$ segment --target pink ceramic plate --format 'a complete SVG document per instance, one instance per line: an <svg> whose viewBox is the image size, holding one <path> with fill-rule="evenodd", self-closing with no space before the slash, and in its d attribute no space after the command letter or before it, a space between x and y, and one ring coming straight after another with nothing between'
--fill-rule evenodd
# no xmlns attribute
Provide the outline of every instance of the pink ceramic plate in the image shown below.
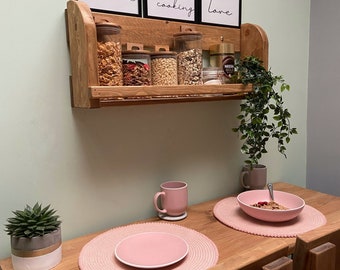
<svg viewBox="0 0 340 270"><path fill-rule="evenodd" d="M176 263L183 259L188 253L188 245L185 240L173 234L161 232L146 232L126 237L118 243L115 249L115 257L121 262L127 265L139 268L149 269L163 267Z"/></svg>

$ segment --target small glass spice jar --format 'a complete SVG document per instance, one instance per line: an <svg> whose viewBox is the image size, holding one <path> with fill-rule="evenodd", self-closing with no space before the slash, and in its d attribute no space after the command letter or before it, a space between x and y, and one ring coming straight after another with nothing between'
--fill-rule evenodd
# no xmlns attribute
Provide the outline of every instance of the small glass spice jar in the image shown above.
<svg viewBox="0 0 340 270"><path fill-rule="evenodd" d="M178 72L178 84L183 85L198 85L203 84L202 77L203 60L202 53L202 35L200 32L192 31L185 31L174 34L174 47L178 54L177 58Z"/></svg>
<svg viewBox="0 0 340 270"><path fill-rule="evenodd" d="M139 45L127 44L127 50L122 52L123 64L123 86L136 86L151 85L151 63L150 52L142 49ZM132 49L133 47L138 49Z"/></svg>
<svg viewBox="0 0 340 270"><path fill-rule="evenodd" d="M121 27L116 24L108 22L101 22L97 23L96 22L97 40L98 69L99 77L99 84L103 86L123 86L122 60L122 50L121 46L120 35Z"/></svg>
<svg viewBox="0 0 340 270"><path fill-rule="evenodd" d="M221 68L219 67L207 67L203 69L203 83L206 85L220 85L222 84L223 72Z"/></svg>
<svg viewBox="0 0 340 270"><path fill-rule="evenodd" d="M177 56L176 52L170 51L168 47L164 48L156 46L155 52L151 54L151 69L152 81L152 85L178 85L177 72ZM165 50L160 49L162 48Z"/></svg>

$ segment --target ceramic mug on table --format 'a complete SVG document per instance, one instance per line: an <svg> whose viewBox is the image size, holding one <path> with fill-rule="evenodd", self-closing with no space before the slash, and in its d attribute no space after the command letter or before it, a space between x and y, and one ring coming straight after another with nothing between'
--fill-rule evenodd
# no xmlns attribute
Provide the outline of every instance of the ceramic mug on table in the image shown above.
<svg viewBox="0 0 340 270"><path fill-rule="evenodd" d="M179 216L183 215L186 211L188 203L188 190L187 183L179 181L169 181L163 183L160 185L161 191L156 193L153 200L155 209L160 213L170 216ZM158 201L160 197L160 202L161 208L158 206Z"/></svg>
<svg viewBox="0 0 340 270"><path fill-rule="evenodd" d="M253 165L253 169L248 165L243 166L242 170L240 174L240 181L242 186L247 189L262 189L266 186L267 180L267 170L266 166L259 164Z"/></svg>

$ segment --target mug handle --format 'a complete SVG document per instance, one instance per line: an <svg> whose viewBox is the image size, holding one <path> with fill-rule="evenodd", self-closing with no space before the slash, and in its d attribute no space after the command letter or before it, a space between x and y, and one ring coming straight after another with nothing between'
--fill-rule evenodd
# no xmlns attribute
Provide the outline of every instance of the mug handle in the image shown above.
<svg viewBox="0 0 340 270"><path fill-rule="evenodd" d="M158 198L163 195L164 196L165 196L165 192L158 192L154 195L154 199L153 201L155 209L159 212L165 214L167 212L166 209L160 209L158 206Z"/></svg>
<svg viewBox="0 0 340 270"><path fill-rule="evenodd" d="M245 175L247 175L250 173L247 171L242 171L240 174L240 180L241 184L244 188L248 189L251 187L247 185L245 185L244 180Z"/></svg>

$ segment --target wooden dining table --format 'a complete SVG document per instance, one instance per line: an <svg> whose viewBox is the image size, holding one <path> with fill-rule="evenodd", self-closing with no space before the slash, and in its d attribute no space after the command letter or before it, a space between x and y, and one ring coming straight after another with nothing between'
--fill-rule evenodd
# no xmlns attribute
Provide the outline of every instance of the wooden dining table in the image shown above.
<svg viewBox="0 0 340 270"><path fill-rule="evenodd" d="M272 256L284 256L294 253L296 237L282 238L262 236L239 231L225 225L215 218L213 211L214 207L222 198L215 199L194 205L188 207L188 215L185 219L178 221L171 221L175 224L183 226L197 231L203 234L212 240L215 244L218 250L219 256L217 265L227 265L229 269L245 269L250 265L255 265L259 259ZM334 196L283 182L278 182L274 184L274 189L294 194L299 196L305 200L306 204L311 206L320 211L326 217L327 221L322 227L325 234L335 226L340 227L340 197ZM61 269L66 270L78 270L78 260L81 250L89 241L104 232L101 231L62 242L62 248L63 256L60 264L53 269L57 270ZM13 270L10 257L0 261L1 270ZM148 222L170 222L168 221L162 221L157 217L139 221L135 223Z"/></svg>

